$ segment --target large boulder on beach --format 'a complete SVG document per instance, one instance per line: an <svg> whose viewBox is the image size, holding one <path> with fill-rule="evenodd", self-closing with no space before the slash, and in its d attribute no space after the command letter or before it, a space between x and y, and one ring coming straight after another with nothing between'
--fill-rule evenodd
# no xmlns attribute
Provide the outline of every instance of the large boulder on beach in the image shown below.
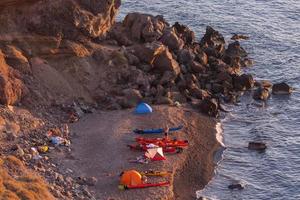
<svg viewBox="0 0 300 200"><path fill-rule="evenodd" d="M158 40L163 34L164 30L168 25L168 24L161 15L157 16L149 15L150 14L145 14L134 12L136 13L129 13L125 18L123 22L123 26L127 29L131 39L135 41L148 42L152 42Z"/></svg>
<svg viewBox="0 0 300 200"><path fill-rule="evenodd" d="M183 48L185 49L181 49L177 54L177 59L180 64L182 64L186 65L193 61L195 59L195 55L192 50L188 48Z"/></svg>
<svg viewBox="0 0 300 200"><path fill-rule="evenodd" d="M254 80L252 75L248 74L241 74L243 75L239 76L238 75L233 77L233 81L235 89L240 91L243 90L247 90L251 89L254 85Z"/></svg>
<svg viewBox="0 0 300 200"><path fill-rule="evenodd" d="M174 59L172 54L171 53L168 49L169 48L162 48L157 51L155 55L155 56L152 61L153 68L158 71L162 73L163 73L166 71L170 71L177 75L180 73L180 67L176 60Z"/></svg>
<svg viewBox="0 0 300 200"><path fill-rule="evenodd" d="M161 42L169 48L169 50L177 52L178 50L182 49L184 45L184 41L180 38L177 35L173 27L172 29L166 30L160 40Z"/></svg>
<svg viewBox="0 0 300 200"><path fill-rule="evenodd" d="M140 103L143 97L140 92L139 90L133 89L126 89L122 91L124 97L119 99L119 104L124 108L130 108L134 107L139 103Z"/></svg>
<svg viewBox="0 0 300 200"><path fill-rule="evenodd" d="M190 45L194 43L195 39L195 33L186 26L184 25L182 25L177 22L175 22L174 26L173 24L173 28L174 28L176 32L179 36L184 42L186 45Z"/></svg>
<svg viewBox="0 0 300 200"><path fill-rule="evenodd" d="M282 83L277 83L273 85L272 90L272 94L291 94L292 92L292 88L286 83L284 82L280 82Z"/></svg>
<svg viewBox="0 0 300 200"><path fill-rule="evenodd" d="M13 105L21 101L22 97L28 92L28 90L21 79L20 74L15 70L9 66L7 64L5 60L4 55L0 49L0 104L9 105Z"/></svg>
<svg viewBox="0 0 300 200"><path fill-rule="evenodd" d="M205 52L208 56L221 57L223 54L225 50L225 40L223 36L217 31L212 28L213 27L207 26L205 35L203 37L200 42L200 43L203 48Z"/></svg>
<svg viewBox="0 0 300 200"><path fill-rule="evenodd" d="M153 61L154 57L158 54L162 52L167 48L160 42L154 41L156 42L142 44L138 44L133 46L132 49L133 53L140 61L144 63L151 64Z"/></svg>
<svg viewBox="0 0 300 200"><path fill-rule="evenodd" d="M218 107L218 103L216 99L212 98L212 99L207 98L203 100L202 100L200 104L199 103L199 108L201 112L207 114L209 116L213 117L217 117L219 114Z"/></svg>

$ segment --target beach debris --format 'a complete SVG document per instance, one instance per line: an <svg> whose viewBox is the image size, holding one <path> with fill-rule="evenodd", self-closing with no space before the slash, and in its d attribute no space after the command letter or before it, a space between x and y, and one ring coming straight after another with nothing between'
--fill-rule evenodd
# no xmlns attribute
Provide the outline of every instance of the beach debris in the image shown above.
<svg viewBox="0 0 300 200"><path fill-rule="evenodd" d="M41 145L43 146L38 146L37 150L38 150L39 153L44 153L48 152L49 148L47 145Z"/></svg>
<svg viewBox="0 0 300 200"><path fill-rule="evenodd" d="M265 150L267 147L265 143L261 142L249 142L248 147L248 149L253 150Z"/></svg>
<svg viewBox="0 0 300 200"><path fill-rule="evenodd" d="M169 186L171 182L167 181L154 183L147 183L147 178L144 172L144 175L135 170L127 170L129 171L125 171L120 174L120 183L118 187L120 190L133 189L138 189L150 187Z"/></svg>
<svg viewBox="0 0 300 200"><path fill-rule="evenodd" d="M32 146L30 150L31 150L32 157L34 160L38 160L42 158L42 156L40 156L38 151L37 148L33 147Z"/></svg>
<svg viewBox="0 0 300 200"><path fill-rule="evenodd" d="M250 37L245 35L239 34L235 34L237 33L233 34L233 37L232 35L231 40L248 40L249 38Z"/></svg>
<svg viewBox="0 0 300 200"><path fill-rule="evenodd" d="M293 89L288 84L284 82L279 83L275 84L274 84L272 88L272 94L277 95L286 95L291 94Z"/></svg>
<svg viewBox="0 0 300 200"><path fill-rule="evenodd" d="M68 140L64 138L57 136L55 137L51 137L50 140L53 145L57 146L62 145L66 146L70 146L71 143L70 140Z"/></svg>
<svg viewBox="0 0 300 200"><path fill-rule="evenodd" d="M129 162L134 163L144 164L148 164L149 163L149 159L144 156L138 156L137 158L133 160L129 160Z"/></svg>

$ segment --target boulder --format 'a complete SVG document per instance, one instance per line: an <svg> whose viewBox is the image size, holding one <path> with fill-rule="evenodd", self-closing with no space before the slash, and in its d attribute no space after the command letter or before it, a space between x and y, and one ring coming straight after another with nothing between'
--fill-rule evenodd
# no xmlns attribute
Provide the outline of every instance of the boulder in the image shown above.
<svg viewBox="0 0 300 200"><path fill-rule="evenodd" d="M256 89L253 94L253 98L256 100L261 100L266 101L269 97L270 96L269 91L267 88L260 87Z"/></svg>
<svg viewBox="0 0 300 200"><path fill-rule="evenodd" d="M199 63L195 61L192 61L190 64L191 70L196 73L204 73L206 70L206 68L202 65Z"/></svg>
<svg viewBox="0 0 300 200"><path fill-rule="evenodd" d="M199 89L196 85L192 84L194 85L190 87L189 91L192 96L198 99L202 99L201 100L209 98L210 96L209 92L205 90L201 89Z"/></svg>
<svg viewBox="0 0 300 200"><path fill-rule="evenodd" d="M154 16L146 14L139 13L135 12L137 13L129 13L125 18L123 22L123 25L128 31L131 39L135 41L148 42L152 42L158 40L163 35L164 29L169 26L168 25L162 16Z"/></svg>
<svg viewBox="0 0 300 200"><path fill-rule="evenodd" d="M244 58L248 56L247 52L243 49L238 41L236 41L234 42L229 44L227 49L226 49L225 53L223 57L224 62L228 64L228 65L235 66L242 66L242 62L241 58Z"/></svg>
<svg viewBox="0 0 300 200"><path fill-rule="evenodd" d="M245 188L245 186L241 183L233 183L229 185L228 188L232 190L235 189L241 190Z"/></svg>
<svg viewBox="0 0 300 200"><path fill-rule="evenodd" d="M270 89L271 89L273 84L269 81L267 80L264 80L260 81L255 81L255 82L254 86L259 87Z"/></svg>
<svg viewBox="0 0 300 200"><path fill-rule="evenodd" d="M119 102L120 105L124 108L131 108L136 106L142 99L143 98L139 90L133 89L127 89L123 90L124 99L123 97Z"/></svg>
<svg viewBox="0 0 300 200"><path fill-rule="evenodd" d="M186 97L179 92L172 92L170 93L171 99L175 102L184 103L188 102L187 101Z"/></svg>
<svg viewBox="0 0 300 200"><path fill-rule="evenodd" d="M196 57L195 60L203 65L207 65L208 63L208 57L206 53L199 48L200 49L197 49L195 53Z"/></svg>
<svg viewBox="0 0 300 200"><path fill-rule="evenodd" d="M176 74L174 72L170 71L165 71L160 81L160 84L163 85L168 83L172 81L175 81L176 77Z"/></svg>
<svg viewBox="0 0 300 200"><path fill-rule="evenodd" d="M182 64L186 65L193 61L195 58L195 54L191 51L193 50L187 49L183 49L179 51L177 55L177 59L180 64Z"/></svg>
<svg viewBox="0 0 300 200"><path fill-rule="evenodd" d="M174 29L169 29L171 30L166 30L160 40L163 44L167 46L170 50L176 52L181 49L182 49L184 45L184 41L180 38L177 35Z"/></svg>
<svg viewBox="0 0 300 200"><path fill-rule="evenodd" d="M20 74L15 70L9 66L7 64L4 58L4 55L0 49L0 104L9 105L14 105L19 102L20 102L22 98L28 91L28 90L20 78Z"/></svg>
<svg viewBox="0 0 300 200"><path fill-rule="evenodd" d="M175 22L174 26L173 24L173 28L174 28L176 32L179 36L184 42L186 45L190 45L194 43L195 39L195 33L192 31L186 26L182 25L177 22Z"/></svg>
<svg viewBox="0 0 300 200"><path fill-rule="evenodd" d="M163 96L159 96L155 98L155 103L159 105L164 104L170 105L173 104L172 98L171 100L169 97Z"/></svg>
<svg viewBox="0 0 300 200"><path fill-rule="evenodd" d="M265 143L259 142L249 142L248 147L248 149L253 150L260 150L261 151L266 149L267 147Z"/></svg>
<svg viewBox="0 0 300 200"><path fill-rule="evenodd" d="M212 28L213 27L207 26L206 31L206 32L203 38L201 39L200 44L205 50L205 52L208 56L221 57L223 54L225 50L225 40L223 36L217 31Z"/></svg>
<svg viewBox="0 0 300 200"><path fill-rule="evenodd" d="M233 77L233 81L235 89L239 91L243 90L247 90L251 89L254 85L254 80L252 75L248 74L244 74L240 76L237 76L239 75Z"/></svg>
<svg viewBox="0 0 300 200"><path fill-rule="evenodd" d="M290 94L292 93L292 89L289 85L284 82L279 83L275 84L274 84L272 88L272 94L278 95L276 94L282 94L287 95L285 94Z"/></svg>
<svg viewBox="0 0 300 200"><path fill-rule="evenodd" d="M9 27L1 27L2 30L7 28L9 30L12 26L17 27L23 31L29 31L37 34L51 36L56 36L59 34L68 39L77 39L81 36L85 36L93 38L104 36L114 23L118 8L120 7L121 1L119 0L112 1L108 0L97 1L93 0L59 0L55 1L49 0L45 0L41 4L40 1L23 1L26 6L19 4L12 6L8 6L3 8L1 13L5 13L6 17L0 20L6 19L8 23L0 23L3 24L9 24ZM13 20L14 25L10 24Z"/></svg>
<svg viewBox="0 0 300 200"><path fill-rule="evenodd" d="M203 100L202 100L199 106L200 111L203 113L207 114L209 116L213 117L217 117L219 114L218 107L218 103L216 99L211 99L207 98Z"/></svg>
<svg viewBox="0 0 300 200"><path fill-rule="evenodd" d="M173 56L168 49L169 48L164 48L160 50L162 51L157 52L157 53L154 58L152 64L154 68L155 69L160 72L163 73L166 71L170 71L177 75L180 73L180 67L176 60L173 57Z"/></svg>
<svg viewBox="0 0 300 200"><path fill-rule="evenodd" d="M249 39L249 36L244 35L240 34L234 34L231 38L231 40L245 40Z"/></svg>
<svg viewBox="0 0 300 200"><path fill-rule="evenodd" d="M148 64L152 64L154 57L160 53L166 50L166 47L160 42L151 42L153 43L148 43L135 45L131 48L133 48L133 54L139 58L139 60L143 62Z"/></svg>
<svg viewBox="0 0 300 200"><path fill-rule="evenodd" d="M236 57L245 57L247 56L247 52L245 51L243 47L241 47L240 43L237 41L234 42L229 44L228 47L225 52L225 56L228 56L233 58Z"/></svg>

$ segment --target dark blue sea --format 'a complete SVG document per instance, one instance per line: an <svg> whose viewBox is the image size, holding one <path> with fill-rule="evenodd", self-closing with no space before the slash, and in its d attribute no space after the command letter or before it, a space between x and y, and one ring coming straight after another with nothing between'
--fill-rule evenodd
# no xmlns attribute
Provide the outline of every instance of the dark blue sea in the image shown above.
<svg viewBox="0 0 300 200"><path fill-rule="evenodd" d="M205 196L211 199L230 200L241 200L245 199L262 200L293 200L300 199L300 65L300 0L137 0L124 0L119 17L119 21L129 12L137 11L157 15L163 15L170 23L178 22L187 25L195 31L198 39L204 35L206 26L210 25L222 33L229 43L233 32L250 36L250 40L240 42L255 61L254 66L243 71L247 73L252 73L257 80L269 80L275 83L285 81L297 90L289 96L273 96L265 103L253 101L249 91L241 98L241 102L235 106L226 106L232 112L228 114L221 120L224 137L224 142L227 148L224 152L223 159L217 167L215 176L205 189L197 192L199 196ZM247 150L248 141L264 141L267 145L267 150L263 153ZM227 186L236 180L241 181L246 185L244 190L229 190Z"/></svg>

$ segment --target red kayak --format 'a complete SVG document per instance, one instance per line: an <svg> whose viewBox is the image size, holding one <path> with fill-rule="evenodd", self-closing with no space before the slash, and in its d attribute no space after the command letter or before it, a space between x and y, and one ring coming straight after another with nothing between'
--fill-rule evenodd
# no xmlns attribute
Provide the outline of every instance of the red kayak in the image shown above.
<svg viewBox="0 0 300 200"><path fill-rule="evenodd" d="M152 183L145 183L137 185L132 186L128 185L119 185L119 189L125 190L128 189L139 189L151 187L167 186L171 185L170 184L170 182L168 181L164 182Z"/></svg>
<svg viewBox="0 0 300 200"><path fill-rule="evenodd" d="M188 141L186 140L166 139L168 138L147 138L137 137L136 140L138 143L143 145L148 144L154 144L161 147L167 146L168 147L184 147L188 146Z"/></svg>
<svg viewBox="0 0 300 200"><path fill-rule="evenodd" d="M180 153L184 150L180 147L162 147L164 153ZM142 151L147 151L148 148L147 145L137 144L133 144L135 145L127 145L130 149Z"/></svg>

